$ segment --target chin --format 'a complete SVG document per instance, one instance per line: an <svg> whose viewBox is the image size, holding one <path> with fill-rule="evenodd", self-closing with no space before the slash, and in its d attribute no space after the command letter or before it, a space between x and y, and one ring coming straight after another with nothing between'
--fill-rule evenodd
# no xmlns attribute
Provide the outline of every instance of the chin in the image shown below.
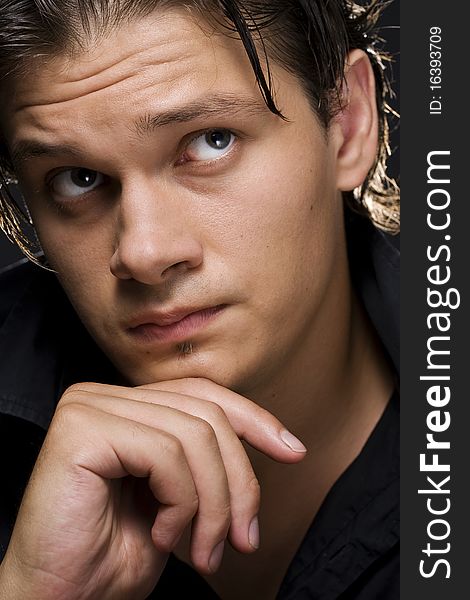
<svg viewBox="0 0 470 600"><path fill-rule="evenodd" d="M208 379L219 385L235 391L242 383L234 368L227 369L228 360L221 360L221 357L208 356L199 354L190 345L182 346L180 352L172 358L144 365L140 364L129 368L129 363L126 368L118 367L120 371L129 382L134 386L146 385L163 381L187 378L203 378Z"/></svg>

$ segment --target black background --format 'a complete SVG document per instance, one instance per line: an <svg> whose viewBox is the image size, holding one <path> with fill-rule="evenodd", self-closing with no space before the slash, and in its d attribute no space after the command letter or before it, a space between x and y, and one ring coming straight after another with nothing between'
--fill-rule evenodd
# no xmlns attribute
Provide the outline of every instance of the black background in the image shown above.
<svg viewBox="0 0 470 600"><path fill-rule="evenodd" d="M381 21L381 35L386 41L386 47L393 56L395 61L389 70L389 76L393 83L393 86L397 94L397 98L392 103L394 108L398 111L399 88L399 1L395 0L385 11ZM0 268L13 262L22 256L18 249L8 241L0 230ZM399 172L398 135L398 130L392 133L392 147L394 151L389 167L389 171L392 176L397 177Z"/></svg>

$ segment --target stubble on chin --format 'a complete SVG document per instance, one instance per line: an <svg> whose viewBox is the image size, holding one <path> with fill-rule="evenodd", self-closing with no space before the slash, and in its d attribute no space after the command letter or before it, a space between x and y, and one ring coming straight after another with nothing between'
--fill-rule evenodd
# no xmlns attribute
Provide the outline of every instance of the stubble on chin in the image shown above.
<svg viewBox="0 0 470 600"><path fill-rule="evenodd" d="M194 349L193 344L191 341L185 341L180 344L178 344L178 350L180 358L183 358L193 353Z"/></svg>

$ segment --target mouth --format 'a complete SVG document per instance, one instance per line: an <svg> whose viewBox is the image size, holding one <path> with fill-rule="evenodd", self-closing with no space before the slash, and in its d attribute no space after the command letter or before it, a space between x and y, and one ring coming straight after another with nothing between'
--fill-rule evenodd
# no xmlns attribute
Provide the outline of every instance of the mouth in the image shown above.
<svg viewBox="0 0 470 600"><path fill-rule="evenodd" d="M184 310L164 314L160 313L151 314L138 318L138 323L127 328L128 334L141 343L164 342L169 343L186 341L189 337L200 332L213 321L228 306L224 304L188 312Z"/></svg>

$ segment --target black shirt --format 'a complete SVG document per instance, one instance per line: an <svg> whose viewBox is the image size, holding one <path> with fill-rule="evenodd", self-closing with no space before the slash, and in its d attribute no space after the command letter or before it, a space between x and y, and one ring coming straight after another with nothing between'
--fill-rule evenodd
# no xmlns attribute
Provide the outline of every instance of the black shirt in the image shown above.
<svg viewBox="0 0 470 600"><path fill-rule="evenodd" d="M5 269L0 275L0 439L1 473L0 516L0 558L5 553L25 487L59 398L67 386L78 381L117 382L118 374L88 335L53 275L23 261L18 265ZM285 575L277 597L282 600L299 599L332 600L337 598L363 600L390 600L399 598L399 395L395 392L382 417L359 455L332 487L309 528ZM395 368L398 373L398 251L388 238L363 219L350 215L348 240L351 271L356 288ZM218 598L206 582L189 566L172 556L151 598Z"/></svg>

